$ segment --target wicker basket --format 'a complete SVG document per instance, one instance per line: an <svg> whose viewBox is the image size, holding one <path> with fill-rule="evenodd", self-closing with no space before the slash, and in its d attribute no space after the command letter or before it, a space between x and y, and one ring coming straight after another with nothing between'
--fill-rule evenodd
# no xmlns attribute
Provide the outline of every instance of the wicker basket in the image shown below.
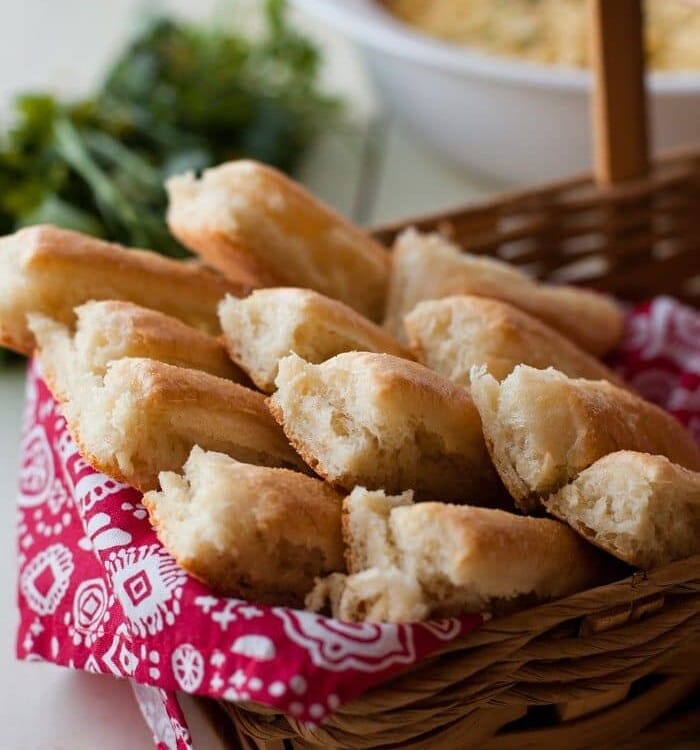
<svg viewBox="0 0 700 750"><path fill-rule="evenodd" d="M292 748L443 748L493 750L523 750L550 747L582 749L667 747L671 741L700 737L700 555L652 571L512 615L491 620L475 632L344 707L321 726L311 729L258 704L207 703L207 710L229 747L281 750ZM580 283L633 300L668 292L697 306L700 299L700 151L671 157L648 168L639 0L591 0L597 80L595 103L596 175L505 196L487 204L409 220L376 230L376 236L387 244L406 225L441 229L467 250L501 257L541 278Z"/></svg>

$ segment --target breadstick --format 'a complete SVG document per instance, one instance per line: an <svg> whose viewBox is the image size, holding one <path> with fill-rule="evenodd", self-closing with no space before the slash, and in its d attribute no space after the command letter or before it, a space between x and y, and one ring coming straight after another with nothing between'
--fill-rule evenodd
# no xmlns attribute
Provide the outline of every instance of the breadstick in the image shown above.
<svg viewBox="0 0 700 750"><path fill-rule="evenodd" d="M420 496L487 504L502 498L502 488L488 457L477 411L468 393L419 364L388 355L352 352L341 354L319 365L313 365L293 354L280 361L276 384L278 389L267 403L300 454L315 471L332 483L349 490L358 485L395 491L415 489Z"/></svg>
<svg viewBox="0 0 700 750"><path fill-rule="evenodd" d="M388 253L374 240L278 171L253 161L242 160L230 162L208 170L198 179L192 173L171 178L166 185L169 196L168 222L172 232L183 243L225 274L237 280L242 276L254 286L293 286L309 288L341 301L373 320L380 320L384 308L389 262Z"/></svg>
<svg viewBox="0 0 700 750"><path fill-rule="evenodd" d="M411 348L419 361L456 383L468 388L471 366L486 365L489 372L498 380L505 378L519 363L539 368L554 367L568 376L592 379L605 379L623 387L623 382L613 371L548 325L511 305L498 300L468 295L460 295L419 303L403 320Z"/></svg>
<svg viewBox="0 0 700 750"><path fill-rule="evenodd" d="M247 377L230 359L221 340L189 326L165 314L126 302L116 301L87 302L75 309L76 323L75 331L71 332L68 327L42 315L29 314L29 325L40 349L48 349L58 341L69 348L82 369L103 377L109 363L125 357L140 357L153 359L170 364L202 371L238 382L244 381ZM55 375L50 368L52 357L44 357L45 365L44 376L58 392L59 385Z"/></svg>
<svg viewBox="0 0 700 750"><path fill-rule="evenodd" d="M227 347L231 356L261 390L270 393L274 392L279 360L293 352L311 363L320 363L342 352L353 351L383 352L411 359L411 354L381 328L344 304L309 290L294 288L273 288L254 291L250 296L240 299L228 295L219 307L219 315Z"/></svg>
<svg viewBox="0 0 700 750"><path fill-rule="evenodd" d="M0 240L0 344L28 355L32 353L35 343L27 325L26 314L39 313L66 324L73 324L74 308L90 300L114 299L130 301L168 314L209 333L219 333L217 304L226 293L241 295L249 291L249 287L227 280L207 268L166 258L147 251L129 249L75 232L48 226L38 226L19 231Z"/></svg>
<svg viewBox="0 0 700 750"><path fill-rule="evenodd" d="M421 234L410 228L398 237L392 255L392 267L385 324L390 332L403 342L402 320L420 301L462 294L490 297L509 303L542 320L593 355L600 356L616 346L623 334L623 315L617 304L610 298L594 292L570 286L557 286L537 282L503 261L461 252L459 248L438 234Z"/></svg>
<svg viewBox="0 0 700 750"><path fill-rule="evenodd" d="M531 511L539 507L541 499L555 492L600 458L619 450L630 450L666 456L674 462L693 470L700 470L700 451L690 433L671 415L635 394L606 382L569 378L552 368L542 371L520 364L501 384L483 369L473 368L471 379L471 393L481 416L486 441L501 478L522 510Z"/></svg>
<svg viewBox="0 0 700 750"><path fill-rule="evenodd" d="M700 553L700 473L681 468L664 457L629 451L619 451L599 459L556 493L543 501L545 508L555 516L568 523L586 539L632 565L648 569Z"/></svg>
<svg viewBox="0 0 700 750"><path fill-rule="evenodd" d="M43 322L38 330L42 343L38 358L53 393L59 400L70 431L82 454L92 466L111 477L144 491L156 488L159 471L180 469L194 445L228 454L242 461L255 464L305 469L305 465L293 450L267 409L262 394L208 373L143 358L123 358L109 363L104 374L98 374L77 355L73 339L63 325Z"/></svg>
<svg viewBox="0 0 700 750"><path fill-rule="evenodd" d="M564 524L548 519L524 517L493 509L428 502L413 504L410 492L396 498L357 487L344 502L344 529L350 575L345 578L336 575L320 583L307 599L307 606L318 609L329 599L335 616L346 620L412 621L486 611L510 611L539 602L563 597L601 582L607 577L609 560ZM368 538L365 533L370 527L373 531Z"/></svg>
<svg viewBox="0 0 700 750"><path fill-rule="evenodd" d="M315 577L344 569L340 518L343 497L321 481L291 471L243 464L223 454L194 447L181 473L160 473L161 491L147 492L143 501L160 540L181 566L220 594L269 604L295 606L301 604Z"/></svg>

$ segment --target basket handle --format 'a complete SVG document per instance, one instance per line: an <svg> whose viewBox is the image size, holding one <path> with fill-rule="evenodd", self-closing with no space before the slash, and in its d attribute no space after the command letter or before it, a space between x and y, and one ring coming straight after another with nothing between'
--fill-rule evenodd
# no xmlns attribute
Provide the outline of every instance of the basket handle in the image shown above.
<svg viewBox="0 0 700 750"><path fill-rule="evenodd" d="M648 127L646 106L642 0L588 0L593 66L595 83L593 97L594 171L597 184L606 185L646 176L649 169Z"/></svg>

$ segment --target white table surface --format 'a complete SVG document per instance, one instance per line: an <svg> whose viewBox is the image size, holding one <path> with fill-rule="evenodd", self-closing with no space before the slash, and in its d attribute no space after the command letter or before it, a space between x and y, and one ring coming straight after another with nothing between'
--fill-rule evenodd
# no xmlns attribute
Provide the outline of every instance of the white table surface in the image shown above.
<svg viewBox="0 0 700 750"><path fill-rule="evenodd" d="M0 620L0 748L8 750L149 750L154 747L127 683L108 677L74 673L46 664L16 662L14 658L15 602L15 549L14 526L20 414L23 398L23 371L20 367L0 372ZM90 2L83 0L1 0L0 5L0 114L11 96L22 90L51 87L66 93L84 90L98 78L106 63L133 26L136 9L155 5L137 0ZM366 222L377 222L473 200L494 192L501 186L487 184L437 159L398 124L379 119L380 150L372 165L377 178L369 182L362 167L364 142L362 127L354 137L328 135L302 169L301 178L318 193L346 213ZM297 20L320 41L326 53L325 81L353 103L353 112L360 123L376 120L379 111L356 52L342 40L305 18ZM191 700L185 706L196 750L216 750L220 744ZM216 0L173 0L157 4L181 12L206 16L217 4Z"/></svg>

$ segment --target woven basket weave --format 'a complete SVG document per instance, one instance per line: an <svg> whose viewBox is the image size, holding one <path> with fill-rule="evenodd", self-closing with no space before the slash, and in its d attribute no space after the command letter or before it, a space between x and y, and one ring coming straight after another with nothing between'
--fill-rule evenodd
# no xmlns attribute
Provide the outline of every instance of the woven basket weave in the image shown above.
<svg viewBox="0 0 700 750"><path fill-rule="evenodd" d="M318 728L309 728L270 709L253 704L204 702L216 729L231 748L278 750L322 748L397 748L461 750L534 750L545 747L587 750L661 748L683 738L700 738L700 555L608 585L485 623L480 629L344 707ZM700 151L675 155L648 167L639 0L591 0L597 85L594 106L597 151L595 175L501 197L485 204L412 219L375 230L375 236L389 246L398 231L410 225L426 230L439 229L468 251L501 257L539 278L584 284L632 301L668 293L698 307L700 300Z"/></svg>
<svg viewBox="0 0 700 750"><path fill-rule="evenodd" d="M658 569L506 617L497 618L396 679L373 690L341 709L320 727L309 729L292 719L253 704L221 704L239 735L237 746L231 737L230 746L282 750L286 748L444 748L448 750L523 750L550 747L584 750L590 748L624 747L623 741L632 740L635 747L661 747L671 739L700 736L700 555ZM659 721L673 707L686 702L688 708L667 721Z"/></svg>
<svg viewBox="0 0 700 750"><path fill-rule="evenodd" d="M558 282L577 283L614 294L622 299L638 300L662 293L672 295L695 306L700 306L700 154L700 150L668 157L654 164L648 177L602 186L587 176L503 196L484 204L411 219L376 229L375 236L389 246L396 234L409 225L425 230L439 230L469 252L498 257L524 269L536 277Z"/></svg>

